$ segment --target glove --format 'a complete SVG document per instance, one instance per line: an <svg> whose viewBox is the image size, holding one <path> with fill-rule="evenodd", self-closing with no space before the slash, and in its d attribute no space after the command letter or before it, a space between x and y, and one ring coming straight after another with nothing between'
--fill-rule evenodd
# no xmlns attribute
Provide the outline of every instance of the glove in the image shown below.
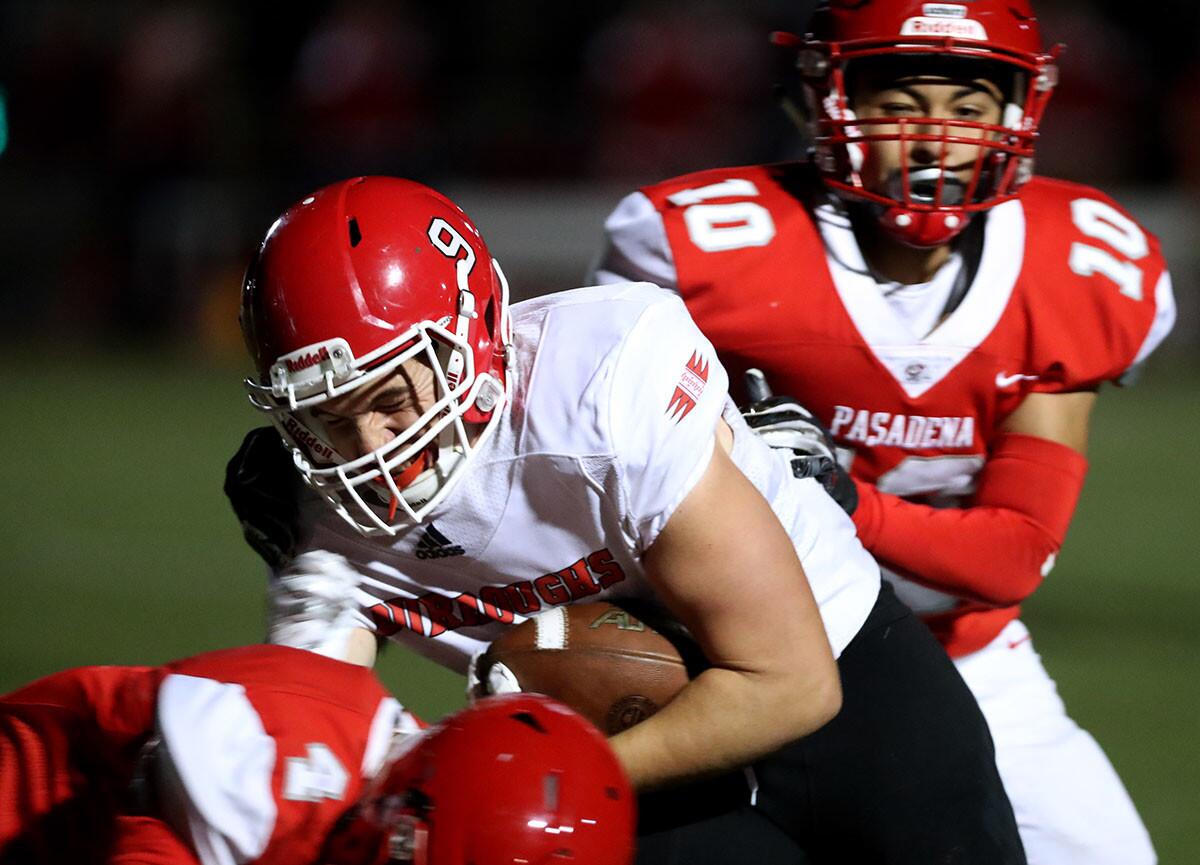
<svg viewBox="0 0 1200 865"><path fill-rule="evenodd" d="M772 448L786 453L794 476L798 478L812 478L818 481L847 514L853 514L858 502L857 490L850 476L837 462L835 444L829 432L817 418L792 397L772 395L761 370L751 369L745 373L746 392L752 401L740 410L748 426Z"/></svg>
<svg viewBox="0 0 1200 865"><path fill-rule="evenodd" d="M479 664L490 646L475 651L469 661L467 673L467 699L470 704L488 696L522 692L522 688L516 677L506 665L497 661L489 666L486 678L479 678Z"/></svg>
<svg viewBox="0 0 1200 865"><path fill-rule="evenodd" d="M251 430L244 439L238 451L227 465L224 490L241 525L244 538L273 570L279 570L288 564L294 555L300 535L301 501L316 497L304 484L295 466L290 452L274 428L262 427Z"/></svg>
<svg viewBox="0 0 1200 865"><path fill-rule="evenodd" d="M340 660L346 660L350 632L363 627L358 589L360 575L342 555L322 550L311 550L298 556L270 580L267 594L268 642L311 651Z"/></svg>

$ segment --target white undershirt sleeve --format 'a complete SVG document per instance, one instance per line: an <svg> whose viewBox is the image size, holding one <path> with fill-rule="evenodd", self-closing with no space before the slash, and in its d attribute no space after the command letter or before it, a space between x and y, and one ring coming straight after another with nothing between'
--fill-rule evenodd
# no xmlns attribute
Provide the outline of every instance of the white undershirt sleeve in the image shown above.
<svg viewBox="0 0 1200 865"><path fill-rule="evenodd" d="M675 291L677 284L677 276L672 254L661 216L647 196L638 190L626 196L606 219L604 246L588 277L589 284L602 284L647 281Z"/></svg>
<svg viewBox="0 0 1200 865"><path fill-rule="evenodd" d="M1150 354L1154 352L1170 332L1176 322L1177 312L1170 273L1164 270L1156 286L1155 293L1155 317L1140 349L1129 369L1118 380L1119 385L1135 384L1142 366Z"/></svg>

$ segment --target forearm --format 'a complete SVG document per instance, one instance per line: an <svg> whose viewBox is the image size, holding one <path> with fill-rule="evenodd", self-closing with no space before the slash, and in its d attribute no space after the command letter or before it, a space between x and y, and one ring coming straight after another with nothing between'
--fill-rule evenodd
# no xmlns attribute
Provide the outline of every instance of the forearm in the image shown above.
<svg viewBox="0 0 1200 865"><path fill-rule="evenodd" d="M1018 513L995 508L939 509L906 501L859 483L860 502L855 516L864 544L882 565L931 588L994 606L1012 606L1031 594L1040 585L1044 563L1059 548L1052 539Z"/></svg>
<svg viewBox="0 0 1200 865"><path fill-rule="evenodd" d="M341 659L349 663L371 668L373 667L376 659L379 644L378 639L374 633L364 628L355 628L347 636L344 655Z"/></svg>
<svg viewBox="0 0 1200 865"><path fill-rule="evenodd" d="M1070 448L1031 436L1009 435L1001 440L980 477L978 490L972 507L938 509L881 492L871 484L858 482L860 503L853 517L864 545L885 565L930 587L995 606L1009 606L1020 602L1037 588L1061 546L1082 487L1086 469L1086 458Z"/></svg>
<svg viewBox="0 0 1200 865"><path fill-rule="evenodd" d="M359 610L358 574L344 557L322 550L310 550L299 555L284 569L272 575L268 588L268 642L307 650L333 658L369 667L374 665L377 647L376 635L364 625L365 620Z"/></svg>
<svg viewBox="0 0 1200 865"><path fill-rule="evenodd" d="M678 696L658 713L609 740L636 789L646 789L739 768L821 727L837 713L841 701L840 680L817 677L798 685L791 677L772 677L721 668L710 668L693 680Z"/></svg>

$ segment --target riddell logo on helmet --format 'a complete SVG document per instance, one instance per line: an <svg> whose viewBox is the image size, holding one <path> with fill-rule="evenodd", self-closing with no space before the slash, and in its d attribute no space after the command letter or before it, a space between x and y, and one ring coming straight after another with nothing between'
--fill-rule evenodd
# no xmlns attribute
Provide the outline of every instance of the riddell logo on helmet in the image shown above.
<svg viewBox="0 0 1200 865"><path fill-rule="evenodd" d="M297 357L290 358L286 358L284 362L289 372L294 374L302 371L319 363L330 359L330 354L328 348L322 346L318 351L305 353Z"/></svg>
<svg viewBox="0 0 1200 865"><path fill-rule="evenodd" d="M980 22L960 17L936 17L931 15L927 17L915 17L907 19L902 26L900 36L925 36L948 37L983 41L988 39L988 34Z"/></svg>
<svg viewBox="0 0 1200 865"><path fill-rule="evenodd" d="M326 461L332 461L334 454L333 450L326 445L310 431L292 417L288 416L283 421L285 429L295 442L305 447L315 456Z"/></svg>

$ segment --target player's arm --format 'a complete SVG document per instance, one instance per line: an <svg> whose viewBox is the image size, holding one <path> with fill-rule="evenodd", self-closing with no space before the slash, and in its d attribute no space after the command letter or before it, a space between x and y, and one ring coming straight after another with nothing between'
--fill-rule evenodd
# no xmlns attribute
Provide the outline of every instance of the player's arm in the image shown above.
<svg viewBox="0 0 1200 865"><path fill-rule="evenodd" d="M1063 542L1081 492L1087 468L1086 452L1090 418L1097 394L1089 391L1058 394L1031 394L1003 424L979 478L972 506L961 509L937 509L881 492L872 485L858 482L859 504L853 515L862 543L883 563L929 587L996 606L1015 605L1033 592L1050 569Z"/></svg>
<svg viewBox="0 0 1200 865"><path fill-rule="evenodd" d="M377 652L377 637L364 623L357 590L360 575L342 555L315 548L299 554L283 568L272 573L268 586L268 642L306 650L339 660L370 667L374 664Z"/></svg>
<svg viewBox="0 0 1200 865"><path fill-rule="evenodd" d="M290 454L273 427L252 429L227 467L224 489L248 543L271 569L268 587L268 642L304 649L366 667L373 666L377 651L377 637L357 618L357 573L343 557L318 550L302 551L311 529L304 525L303 512L315 501L314 494L303 486Z"/></svg>
<svg viewBox="0 0 1200 865"><path fill-rule="evenodd" d="M644 788L744 765L821 727L840 710L841 694L838 672L814 598L791 540L766 501L725 452L732 437L722 421L720 440L706 471L672 515L644 557L647 576L668 608L687 626L712 664L659 713L611 739L612 744L636 787Z"/></svg>
<svg viewBox="0 0 1200 865"><path fill-rule="evenodd" d="M378 650L378 639L374 633L368 629L356 627L348 634L343 657L340 659L347 662L370 668L374 665Z"/></svg>

